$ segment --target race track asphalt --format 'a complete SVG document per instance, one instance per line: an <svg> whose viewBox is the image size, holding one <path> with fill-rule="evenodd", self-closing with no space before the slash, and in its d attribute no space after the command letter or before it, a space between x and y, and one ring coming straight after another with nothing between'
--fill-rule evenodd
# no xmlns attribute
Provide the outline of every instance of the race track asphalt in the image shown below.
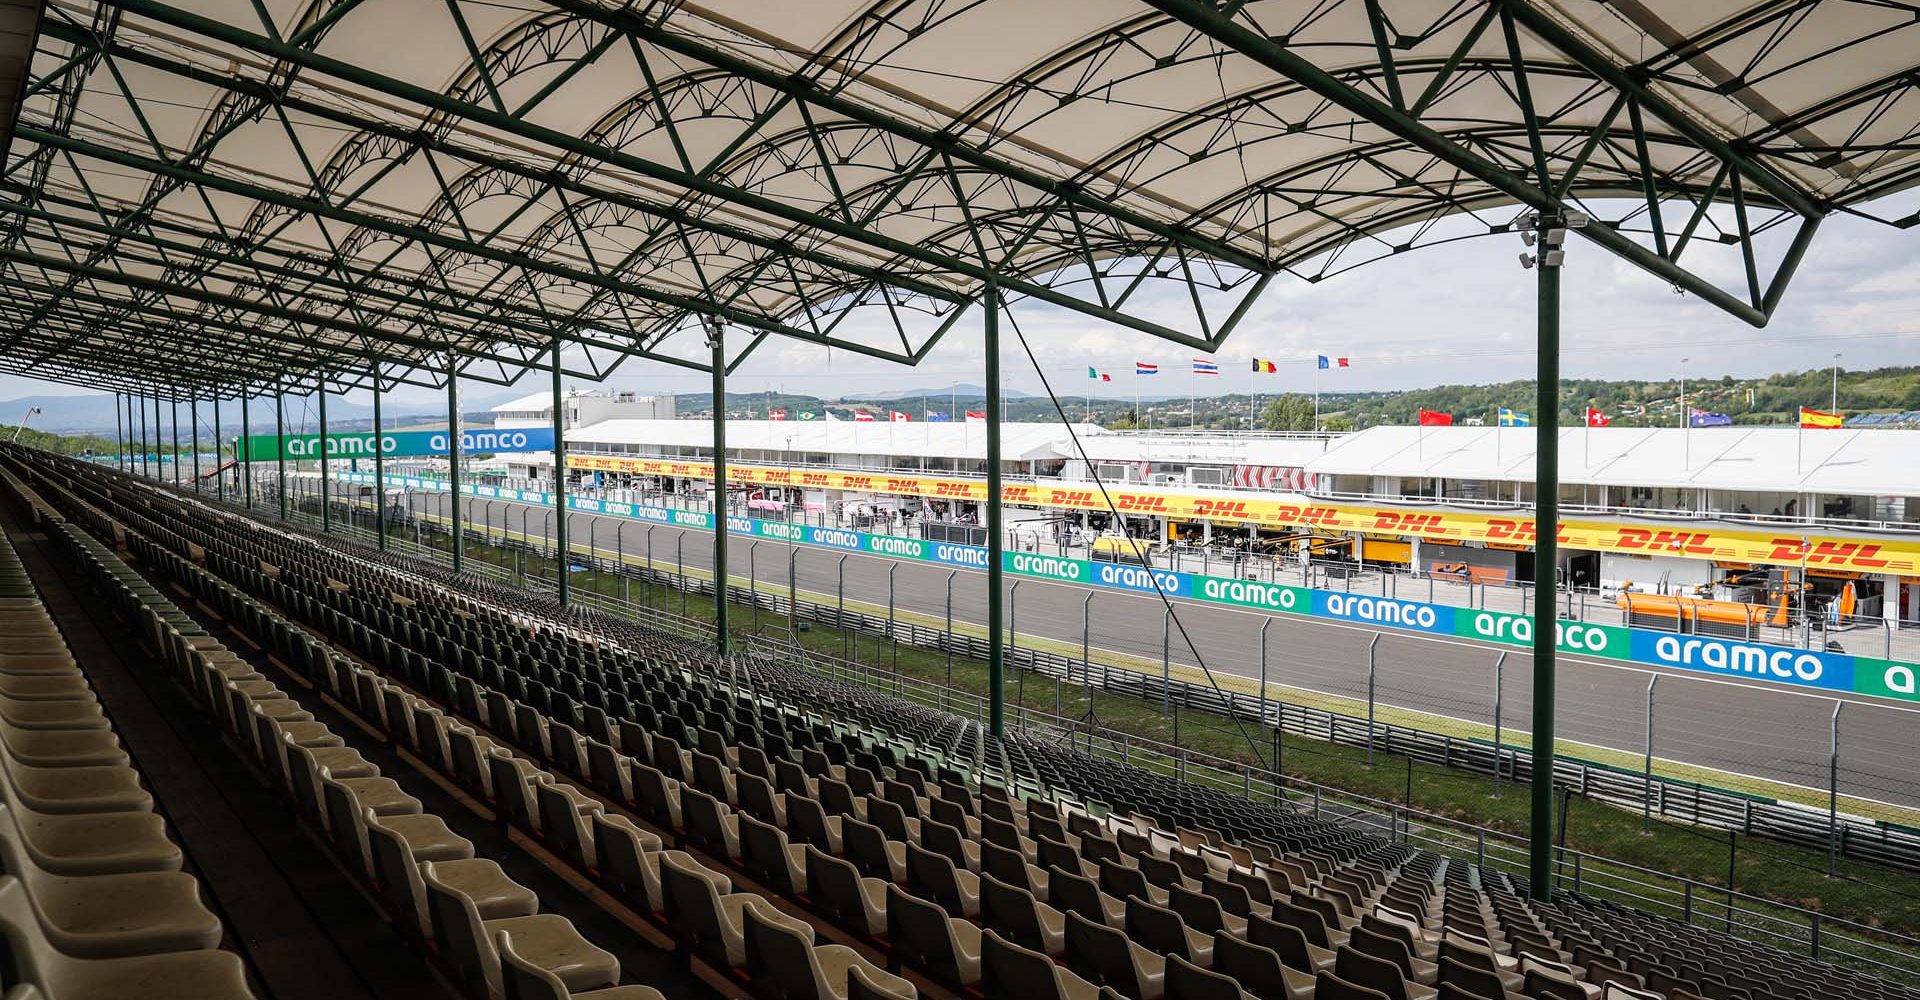
<svg viewBox="0 0 1920 1000"><path fill-rule="evenodd" d="M1835 698L1752 681L1705 677L1561 654L1557 695L1560 738L1640 755L1646 748L1648 682L1658 674L1653 715L1654 754L1659 759L1820 789L1828 786ZM1176 625L1169 641L1171 662L1256 679L1261 673L1261 628L1266 625L1267 682L1365 701L1371 628L1174 600ZM1434 638L1384 630L1374 651L1377 703L1489 724L1493 717L1496 657L1508 653L1501 675L1501 718L1508 730L1529 731L1532 699L1531 657L1523 650L1456 638ZM1920 731L1920 714L1865 697L1843 695L1838 778L1842 795L1920 806L1920 780L1908 760ZM901 612L943 618L950 567L855 553L845 559L845 598L885 607L892 565L895 605ZM1097 589L1090 606L1093 658L1106 651L1159 664L1165 610L1158 597ZM1080 647L1086 587L1028 580L1014 590L1010 613L1015 631ZM608 553L643 554L648 524L575 512L568 519L573 546L593 543ZM755 577L771 590L787 587L787 543L752 539L734 536L728 549L731 574ZM506 501L468 499L462 510L471 526L544 537L550 511ZM653 560L671 567L680 535L688 569L710 569L711 533L660 525L652 530ZM799 590L835 595L842 553L801 546L794 569ZM952 581L955 622L982 624L986 619L985 573L961 569ZM414 496L415 509L444 515L445 495Z"/></svg>

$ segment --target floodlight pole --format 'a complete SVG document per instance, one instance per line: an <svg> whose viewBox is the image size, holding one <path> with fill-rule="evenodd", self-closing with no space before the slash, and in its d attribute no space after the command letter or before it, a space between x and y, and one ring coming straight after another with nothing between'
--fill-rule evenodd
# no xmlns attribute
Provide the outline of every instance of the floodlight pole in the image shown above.
<svg viewBox="0 0 1920 1000"><path fill-rule="evenodd" d="M331 531L331 518L328 449L328 425L325 378L324 374L319 377L318 390L318 422L319 488L321 508L322 532L326 533Z"/></svg>
<svg viewBox="0 0 1920 1000"><path fill-rule="evenodd" d="M561 340L557 335L554 340L551 375L552 380L553 476L553 504L555 513L557 556L557 596L562 609L570 603L570 571L566 492L565 449L563 437L564 421Z"/></svg>
<svg viewBox="0 0 1920 1000"><path fill-rule="evenodd" d="M1005 585L1001 455L1001 384L999 337L999 316L1001 303L997 287L989 283L984 292L984 383L986 422L985 428L987 569L989 656L989 732L995 738L1002 737L1004 729L1005 614L1003 589Z"/></svg>
<svg viewBox="0 0 1920 1000"><path fill-rule="evenodd" d="M451 567L456 574L462 570L462 536L459 470L460 437L457 389L458 372L455 355L450 351L447 358L448 467L449 513L451 540Z"/></svg>
<svg viewBox="0 0 1920 1000"><path fill-rule="evenodd" d="M1536 900L1546 902L1552 897L1553 801L1557 627L1556 623L1560 348L1560 265L1546 237L1550 231L1564 232L1565 221L1556 213L1541 212L1537 222L1537 357L1535 419L1536 450L1535 581L1536 605L1533 644L1533 716L1530 845L1530 895Z"/></svg>
<svg viewBox="0 0 1920 1000"><path fill-rule="evenodd" d="M716 316L705 319L710 357L713 435L713 472L710 495L713 525L716 649L724 656L729 647L727 592L728 588L728 553L726 436L724 324Z"/></svg>
<svg viewBox="0 0 1920 1000"><path fill-rule="evenodd" d="M372 428L374 479L374 516L377 548L384 551L388 548L388 542L384 484L384 465L382 397L379 366L375 364L370 367L372 390Z"/></svg>

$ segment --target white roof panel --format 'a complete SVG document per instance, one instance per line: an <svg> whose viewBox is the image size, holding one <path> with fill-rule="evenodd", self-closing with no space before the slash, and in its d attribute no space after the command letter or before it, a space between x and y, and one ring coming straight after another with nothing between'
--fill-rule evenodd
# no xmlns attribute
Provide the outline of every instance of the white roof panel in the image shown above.
<svg viewBox="0 0 1920 1000"><path fill-rule="evenodd" d="M1573 428L1561 430L1560 461L1562 483L1619 486L1693 487L1717 490L1920 496L1920 430L1846 428L1821 430L1774 427L1672 428ZM1456 427L1374 427L1334 440L1324 455L1306 464L1313 474L1532 482L1536 438L1533 428Z"/></svg>

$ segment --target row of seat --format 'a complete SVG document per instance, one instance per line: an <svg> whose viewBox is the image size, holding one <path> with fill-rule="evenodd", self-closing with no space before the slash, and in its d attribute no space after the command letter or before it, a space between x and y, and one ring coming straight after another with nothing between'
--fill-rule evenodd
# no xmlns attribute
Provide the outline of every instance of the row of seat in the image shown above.
<svg viewBox="0 0 1920 1000"><path fill-rule="evenodd" d="M215 718L315 832L325 837L346 865L386 899L402 930L449 965L476 995L551 1000L572 996L606 1000L664 1000L658 991L642 986L616 986L622 972L616 957L587 941L564 916L540 912L536 894L509 878L496 861L475 856L473 844L450 829L442 817L424 811L421 803L287 693L215 638L198 630L183 632L167 612L173 602L152 589L98 540L63 525L59 534L77 560L92 569L96 588L114 609L139 624L161 656L156 662Z"/></svg>
<svg viewBox="0 0 1920 1000"><path fill-rule="evenodd" d="M859 879L838 916L914 966L951 981L991 981L995 950L1025 933L1039 956L1054 948L1089 978L1139 997L1195 981L1188 973L1234 967L1238 988L1259 982L1260 995L1298 995L1364 981L1385 995L1417 1000L1426 988L1457 995L1624 995L1650 985L1671 996L1805 996L1792 977L1737 983L1736 972L1647 962L1617 925L1650 917L1617 914L1602 939L1592 903L1530 904L1516 879L1390 845L1320 820L1237 800L1052 746L1016 740L988 745L973 726L870 693L826 685L788 666L718 662L671 639L579 615L561 619L527 598L474 600L454 581L363 552L344 554L183 502L163 508L167 532L210 550L209 565L275 599L446 709L486 726L560 772L625 800L670 836L683 837L811 906L836 883L834 861L852 865ZM1902 994L1889 983L1825 967L1864 996ZM1277 963L1244 948L1257 932ZM632 646L622 652L595 639L605 632ZM1141 815L1116 814L1102 802L1134 805ZM1293 928L1315 953L1275 928ZM561 845L585 859L586 845ZM277 576L254 566L272 560Z"/></svg>
<svg viewBox="0 0 1920 1000"><path fill-rule="evenodd" d="M225 927L202 899L199 879L183 870L184 859L143 780L9 540L0 534L0 873L0 988L10 1000L36 995L51 1000L82 1000L119 995L239 1000L253 996L245 964L236 954L221 949ZM10 473L0 472L0 493L45 529L64 529L58 513Z"/></svg>

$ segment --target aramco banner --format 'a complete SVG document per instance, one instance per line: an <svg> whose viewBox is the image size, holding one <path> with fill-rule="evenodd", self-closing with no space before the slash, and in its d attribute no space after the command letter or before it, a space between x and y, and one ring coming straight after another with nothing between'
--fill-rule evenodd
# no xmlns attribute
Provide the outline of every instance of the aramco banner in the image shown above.
<svg viewBox="0 0 1920 1000"><path fill-rule="evenodd" d="M461 432L461 454L551 451L555 443L551 426L498 429L477 428ZM316 434L279 436L255 435L246 438L242 459L248 461L275 461L283 457L294 461L320 459L320 437ZM446 455L449 451L447 431L439 430L390 432L380 435L378 441L379 452L385 457ZM372 458L375 453L375 435L370 432L330 434L326 436L326 457L330 459Z"/></svg>

